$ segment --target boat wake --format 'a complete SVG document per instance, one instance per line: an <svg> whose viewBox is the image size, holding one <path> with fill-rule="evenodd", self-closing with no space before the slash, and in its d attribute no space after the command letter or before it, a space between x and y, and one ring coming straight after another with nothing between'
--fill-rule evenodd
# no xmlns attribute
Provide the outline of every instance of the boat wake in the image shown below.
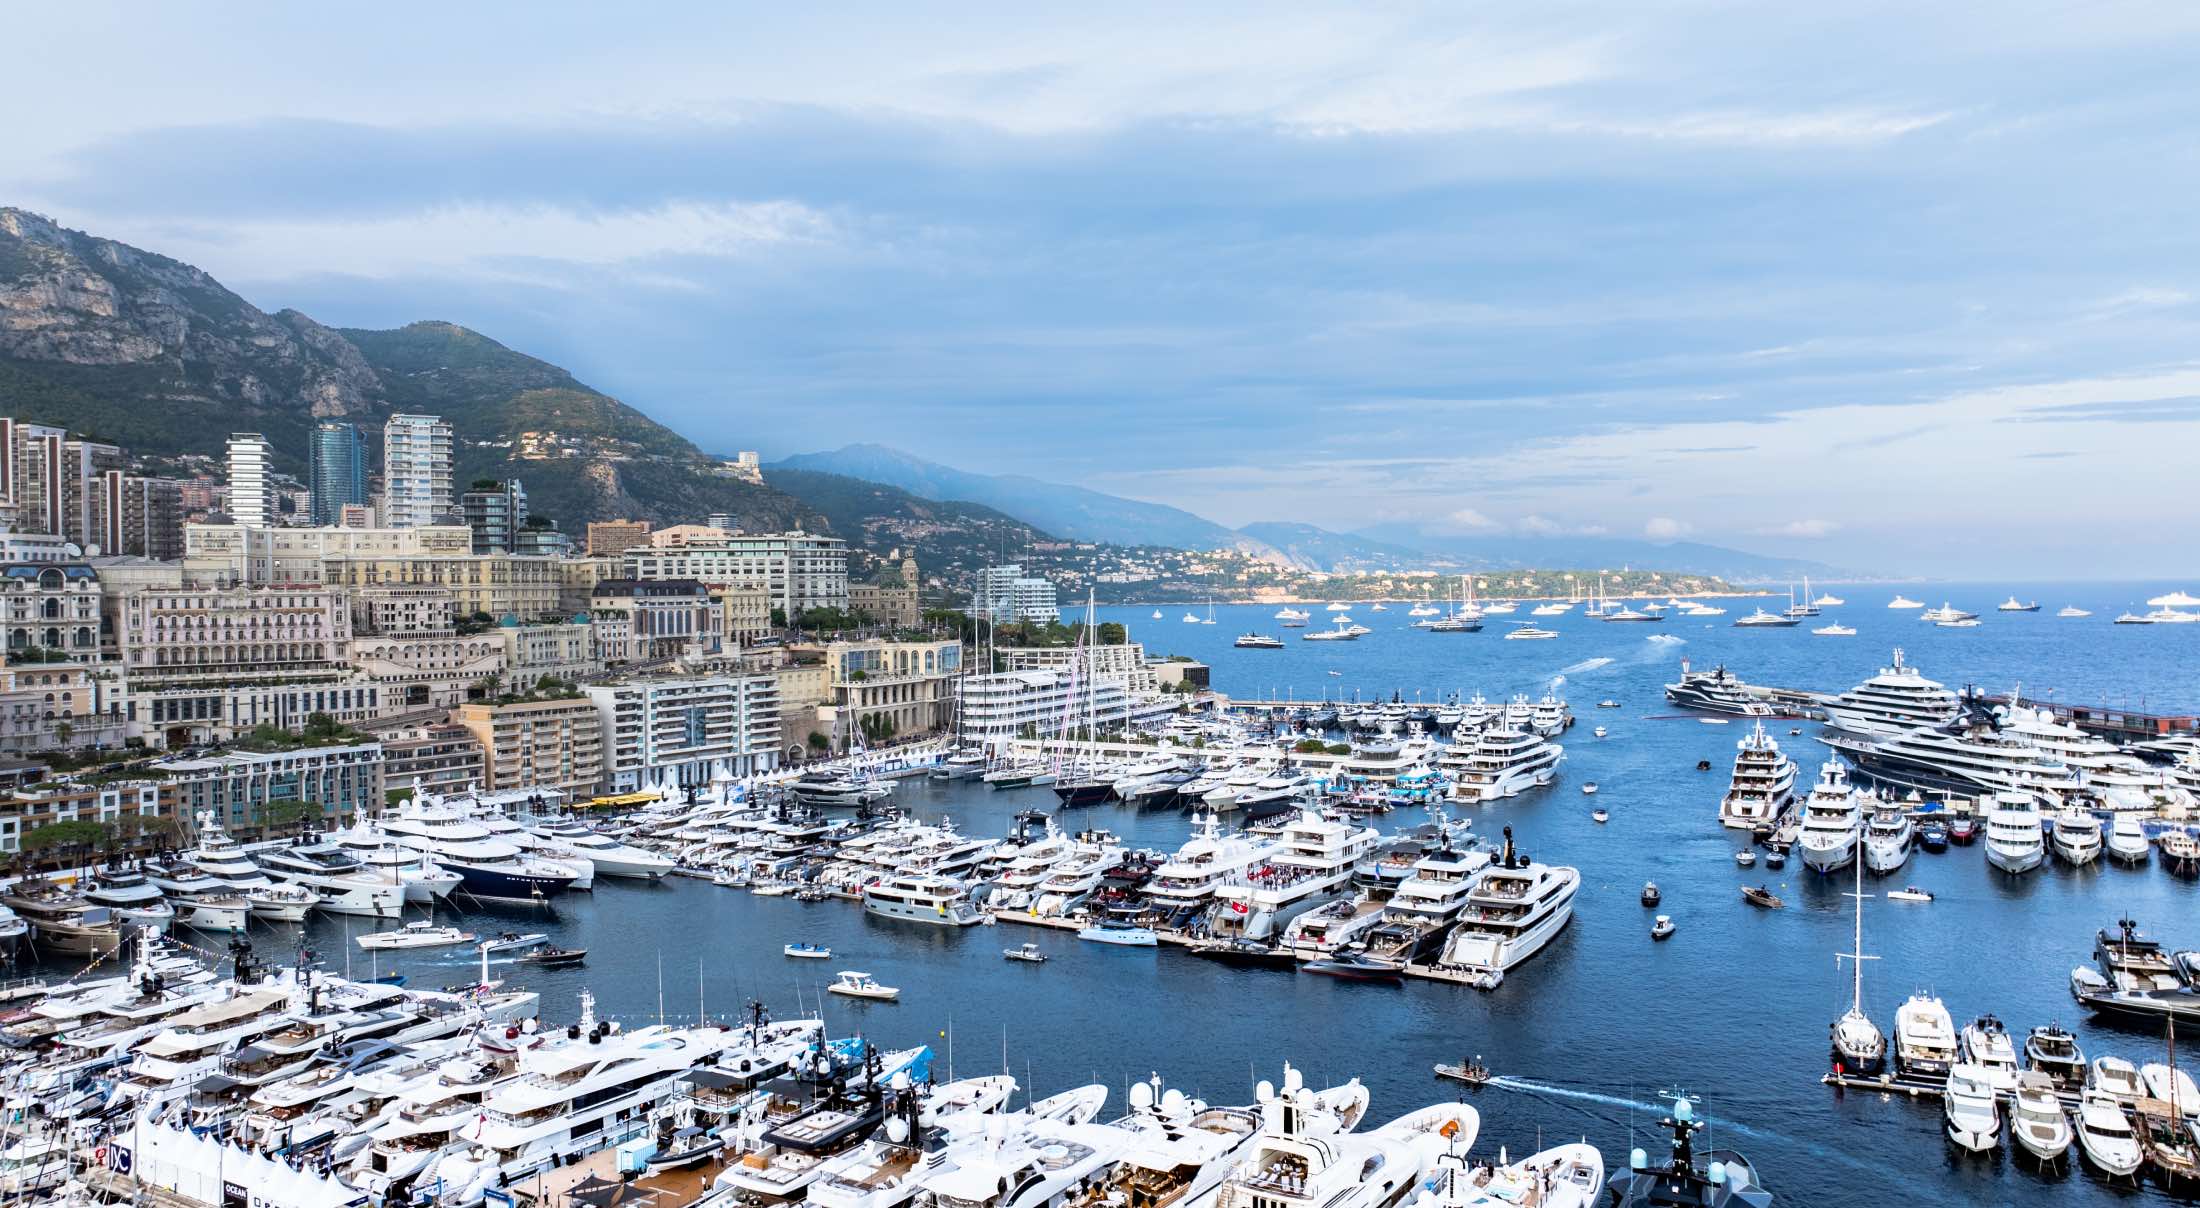
<svg viewBox="0 0 2200 1208"><path fill-rule="evenodd" d="M1612 664L1615 660L1609 657L1595 657L1578 662L1562 669L1560 676L1584 674Z"/></svg>
<svg viewBox="0 0 2200 1208"><path fill-rule="evenodd" d="M1686 644L1686 640L1676 635L1660 633L1649 635L1645 638L1646 642L1664 646L1668 646Z"/></svg>
<svg viewBox="0 0 2200 1208"><path fill-rule="evenodd" d="M1643 1101L1597 1092L1566 1087L1529 1079L1507 1076L1492 1076L1489 1085L1532 1094L1572 1100L1623 1109L1630 1113L1647 1113L1653 1120L1669 1112L1672 1104ZM1807 1142L1783 1133L1755 1128L1724 1118L1712 1118L1710 1122L1712 1130L1790 1145L1828 1159L1862 1170L1873 1169L1872 1165L1842 1151ZM1607 1122L1616 1125L1623 1122L1607 1118Z"/></svg>

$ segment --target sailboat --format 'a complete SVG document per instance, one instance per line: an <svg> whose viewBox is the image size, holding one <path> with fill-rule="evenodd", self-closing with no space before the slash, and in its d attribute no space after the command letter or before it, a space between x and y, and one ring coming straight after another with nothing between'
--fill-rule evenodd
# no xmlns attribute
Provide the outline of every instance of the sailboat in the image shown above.
<svg viewBox="0 0 2200 1208"><path fill-rule="evenodd" d="M1790 603L1784 615L1798 618L1820 615L1820 609L1810 601L1809 579L1805 575L1801 603L1797 602L1796 594L1792 585L1789 590Z"/></svg>
<svg viewBox="0 0 2200 1208"><path fill-rule="evenodd" d="M1213 625L1217 623L1214 614L1214 604L1211 596L1208 602L1208 614L1200 623L1207 625Z"/></svg>
<svg viewBox="0 0 2200 1208"><path fill-rule="evenodd" d="M1861 973L1864 960L1877 958L1862 953L1861 936L1862 903L1865 897L1861 890L1862 860L1856 860L1856 887L1848 896L1855 898L1855 924L1852 952L1836 956L1851 961L1853 968L1852 1005L1831 1027L1833 1055L1843 1073L1868 1074L1877 1072L1883 1065L1886 1052L1885 1037L1864 1011L1861 1004Z"/></svg>

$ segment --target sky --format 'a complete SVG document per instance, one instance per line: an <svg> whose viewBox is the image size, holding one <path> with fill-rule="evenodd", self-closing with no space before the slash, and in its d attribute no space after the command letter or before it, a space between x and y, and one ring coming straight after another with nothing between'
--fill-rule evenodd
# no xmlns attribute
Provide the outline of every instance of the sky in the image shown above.
<svg viewBox="0 0 2200 1208"><path fill-rule="evenodd" d="M1299 520L1338 530L1403 521L1450 534L1580 533L1706 541L1896 575L2083 577L2182 575L2200 530L2200 220L2199 5L1629 3L1302 5L654 5L49 5L11 15L12 65L10 121L0 125L0 201L199 264L263 308L294 307L334 325L452 319L569 369L712 449L784 456L866 439L965 468L1029 474L1189 508L1227 523Z"/></svg>

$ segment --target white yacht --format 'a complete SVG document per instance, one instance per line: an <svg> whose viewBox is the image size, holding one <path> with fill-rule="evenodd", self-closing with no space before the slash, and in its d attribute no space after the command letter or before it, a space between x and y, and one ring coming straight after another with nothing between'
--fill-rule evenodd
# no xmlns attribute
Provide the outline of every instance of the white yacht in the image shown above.
<svg viewBox="0 0 2200 1208"><path fill-rule="evenodd" d="M2073 865L2082 866L2096 860L2104 849L2103 832L2100 819L2082 807L2070 804L2054 815L2050 847L2057 857Z"/></svg>
<svg viewBox="0 0 2200 1208"><path fill-rule="evenodd" d="M2151 853L2151 846L2140 819L2133 814L2118 814L2105 838L2104 845L2107 854L2111 859L2128 864L2146 863Z"/></svg>
<svg viewBox="0 0 2200 1208"><path fill-rule="evenodd" d="M1563 747L1535 734L1504 727L1494 727L1476 732L1471 743L1458 741L1445 748L1437 761L1439 770L1451 781L1449 794L1453 800L1484 802L1515 796L1524 791L1550 783L1563 756Z"/></svg>
<svg viewBox="0 0 2200 1208"><path fill-rule="evenodd" d="M383 830L394 842L419 852L443 870L461 877L460 892L481 899L531 901L560 896L569 890L581 874L565 864L528 855L515 844L497 837L464 807L416 794L392 817L383 818Z"/></svg>
<svg viewBox="0 0 2200 1208"><path fill-rule="evenodd" d="M1945 724L1956 717L1959 703L1956 694L1937 682L1926 678L1905 662L1903 649L1895 648L1891 665L1857 686L1827 701L1824 707L1828 724L1847 733L1869 736L1896 735L1919 727Z"/></svg>
<svg viewBox="0 0 2200 1208"><path fill-rule="evenodd" d="M376 878L403 885L407 904L431 906L447 898L461 883L459 875L435 867L418 850L397 844L371 822L363 821L334 835L333 839Z"/></svg>
<svg viewBox="0 0 2200 1208"><path fill-rule="evenodd" d="M2005 872L2020 874L2036 868L2044 861L2046 848L2042 816L2035 798L2030 793L2006 791L1995 794L1985 819L1984 834L1985 855L1989 864Z"/></svg>
<svg viewBox="0 0 2200 1208"><path fill-rule="evenodd" d="M372 872L339 842L296 843L259 852L259 866L277 880L312 891L319 897L321 909L338 914L394 919L399 914L408 896L404 884Z"/></svg>
<svg viewBox="0 0 2200 1208"><path fill-rule="evenodd" d="M1897 871L1905 865L1911 853L1914 825L1910 816L1898 807L1890 804L1873 810L1862 832L1861 846L1863 867L1874 874L1885 874Z"/></svg>
<svg viewBox="0 0 2200 1208"><path fill-rule="evenodd" d="M1210 1195L1177 1201L1176 1208L1391 1208L1412 1191L1446 1149L1469 1150L1479 1130L1479 1116L1471 1106L1447 1104L1413 1113L1369 1133L1358 1133L1316 1093L1305 1086L1301 1072L1288 1065L1280 1088L1264 1081L1255 1089L1261 1129L1242 1159Z"/></svg>
<svg viewBox="0 0 2200 1208"><path fill-rule="evenodd" d="M970 901L964 883L948 877L925 873L903 873L866 885L863 890L863 902L866 912L877 916L942 926L960 927L980 923L984 916Z"/></svg>
<svg viewBox="0 0 2200 1208"><path fill-rule="evenodd" d="M201 1078L214 1072L221 1059L237 1048L285 1027L292 1021L290 989L280 985L232 986L229 993L171 1017L160 1033L136 1045L129 1065L115 1092L134 1101L141 1108L162 1106L189 1093Z"/></svg>
<svg viewBox="0 0 2200 1208"><path fill-rule="evenodd" d="M2049 758L2081 773L2084 790L2110 809L2151 813L2169 806L2188 809L2195 804L2191 794L2179 787L2171 771L2148 764L2136 755L2056 718L2049 709L2015 705L1995 710L2001 734L2030 743Z"/></svg>
<svg viewBox="0 0 2200 1208"><path fill-rule="evenodd" d="M1738 742L1730 786L1720 803L1719 819L1723 827L1746 830L1778 820L1793 803L1797 767L1793 760L1784 754L1760 721Z"/></svg>
<svg viewBox="0 0 2200 1208"><path fill-rule="evenodd" d="M1918 616L1921 621L1946 625L1978 620L1978 614L1956 608L1946 602L1938 608L1922 610Z"/></svg>
<svg viewBox="0 0 2200 1208"><path fill-rule="evenodd" d="M1939 998L1917 993L1906 1000L1896 1014L1895 1053L1897 1067L1900 1072L1928 1079L1945 1078L1958 1059L1958 1039L1952 1018Z"/></svg>
<svg viewBox="0 0 2200 1208"><path fill-rule="evenodd" d="M1861 796L1848 780L1845 769L1838 759L1829 759L1822 767L1818 780L1802 807L1799 833L1796 842L1797 852L1807 866L1820 873L1830 873L1845 868L1854 857L1862 830Z"/></svg>
<svg viewBox="0 0 2200 1208"><path fill-rule="evenodd" d="M1414 864L1412 874L1397 885L1374 926L1368 930L1360 946L1367 958L1401 965L1433 958L1445 935L1467 905L1485 870L1492 864L1491 854L1480 850L1454 851L1447 849L1425 856Z"/></svg>
<svg viewBox="0 0 2200 1208"><path fill-rule="evenodd" d="M2076 1114L2076 1136L2087 1160L2103 1173L2120 1178L2135 1177L2144 1162L2144 1153L2121 1103L2107 1091L2089 1088L2082 1093Z"/></svg>
<svg viewBox="0 0 2200 1208"><path fill-rule="evenodd" d="M180 857L167 862L147 861L143 866L148 881L160 888L176 911L176 921L183 926L210 932L241 932L246 928L253 906L243 895L230 890L226 884L200 871L186 859Z"/></svg>
<svg viewBox="0 0 2200 1208"><path fill-rule="evenodd" d="M159 932L166 932L175 921L176 910L167 902L161 889L148 881L142 870L118 863L102 869L81 887L81 896L90 906L106 908L110 916L127 930L150 927Z"/></svg>
<svg viewBox="0 0 2200 1208"><path fill-rule="evenodd" d="M193 850L184 854L171 871L191 870L214 884L213 898L244 898L252 917L275 921L298 922L318 902L316 897L280 886L265 874L223 830L210 810L198 813L199 843ZM188 888L179 883L173 891L184 898L206 893L203 889ZM150 874L150 879L168 889L158 874ZM188 925L196 911L186 910L184 917Z"/></svg>
<svg viewBox="0 0 2200 1208"><path fill-rule="evenodd" d="M1501 855L1482 872L1458 915L1459 921L1437 963L1441 969L1463 975L1473 984L1493 989L1507 971L1535 954L1568 924L1581 878L1576 868L1535 863L1517 851L1508 825Z"/></svg>
<svg viewBox="0 0 2200 1208"><path fill-rule="evenodd" d="M1921 601L1912 600L1899 593L1887 605L1888 609L1901 610L1909 610L1922 609L1924 606Z"/></svg>
<svg viewBox="0 0 2200 1208"><path fill-rule="evenodd" d="M1192 838L1156 869L1144 888L1148 898L1166 925L1182 926L1209 907L1222 885L1242 878L1245 871L1262 863L1277 849L1276 841L1223 832L1217 818L1210 813L1194 817Z"/></svg>
<svg viewBox="0 0 2200 1208"><path fill-rule="evenodd" d="M1879 783L1927 793L1975 796L2007 790L2059 797L2085 788L2082 773L2020 736L2002 730L1994 710L1970 706L1958 720L1938 727L1923 727L1876 740L1829 733L1821 741L1847 758L1865 775Z"/></svg>
<svg viewBox="0 0 2200 1208"><path fill-rule="evenodd" d="M1248 868L1215 891L1216 904L1210 909L1210 932L1218 939L1274 941L1293 918L1349 890L1355 866L1373 849L1380 833L1374 828L1332 821L1308 810L1282 828L1277 845L1263 862Z"/></svg>
<svg viewBox="0 0 2200 1208"><path fill-rule="evenodd" d="M676 865L673 860L604 835L576 820L552 820L525 827L530 832L588 860L598 875L643 880L657 880L669 874Z"/></svg>
<svg viewBox="0 0 2200 1208"><path fill-rule="evenodd" d="M1947 1136L1960 1147L1973 1152L1988 1152L1998 1147L2000 1126L1998 1099L1995 1091L1980 1068L1968 1063L1959 1063L1952 1068L1945 1083L1943 1105Z"/></svg>

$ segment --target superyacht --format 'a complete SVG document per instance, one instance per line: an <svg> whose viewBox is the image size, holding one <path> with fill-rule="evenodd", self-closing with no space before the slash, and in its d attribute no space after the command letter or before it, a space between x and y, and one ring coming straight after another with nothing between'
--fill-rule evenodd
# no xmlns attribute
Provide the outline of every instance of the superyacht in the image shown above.
<svg viewBox="0 0 2200 1208"><path fill-rule="evenodd" d="M1985 853L1989 864L2007 873L2020 874L2036 868L2044 861L2045 845L2042 817L2036 800L2031 793L2006 791L1995 794L1986 817L1985 834Z"/></svg>
<svg viewBox="0 0 2200 1208"><path fill-rule="evenodd" d="M1801 811L1801 827L1796 843L1798 853L1807 866L1819 873L1830 873L1845 868L1854 857L1862 828L1860 795L1849 782L1840 760L1827 760Z"/></svg>
<svg viewBox="0 0 2200 1208"><path fill-rule="evenodd" d="M2104 846L2101 820L2082 806L2068 805L2054 815L2050 847L2057 857L2074 866L2081 866L2091 863L2100 856Z"/></svg>
<svg viewBox="0 0 2200 1208"><path fill-rule="evenodd" d="M1278 844L1265 860L1215 891L1216 902L1210 911L1210 931L1215 938L1274 941L1294 917L1349 890L1356 865L1373 849L1380 834L1374 827L1354 827L1307 811L1282 828Z"/></svg>
<svg viewBox="0 0 2200 1208"><path fill-rule="evenodd" d="M562 863L528 856L515 844L497 838L465 810L416 795L383 821L383 830L395 843L418 852L441 869L461 877L460 891L475 898L528 901L559 896L570 889L580 874Z"/></svg>
<svg viewBox="0 0 2200 1208"><path fill-rule="evenodd" d="M258 861L267 874L279 881L311 891L319 896L319 906L330 913L385 918L397 917L409 895L405 884L373 873L339 841L293 844L260 852Z"/></svg>
<svg viewBox="0 0 2200 1208"><path fill-rule="evenodd" d="M2083 788L2081 773L2020 736L2002 731L1992 710L1975 704L1956 720L1941 726L1920 728L1875 740L1828 734L1820 740L1852 761L1863 775L1876 782L1933 794L1976 795L2006 791L2040 792L2058 796Z"/></svg>
<svg viewBox="0 0 2200 1208"><path fill-rule="evenodd" d="M1776 822L1793 804L1797 767L1759 721L1738 743L1730 787L1720 802L1719 819L1723 827L1747 830Z"/></svg>
<svg viewBox="0 0 2200 1208"><path fill-rule="evenodd" d="M1534 955L1568 924L1581 879L1578 869L1536 863L1517 851L1508 825L1501 855L1481 873L1459 913L1459 922L1437 962L1440 969L1463 975L1471 984L1493 989L1510 969Z"/></svg>
<svg viewBox="0 0 2200 1208"><path fill-rule="evenodd" d="M1715 666L1711 671L1691 671L1688 662L1683 660L1680 682L1664 686L1667 701L1681 707L1715 713L1742 716L1772 716L1771 707L1751 694L1747 685L1731 674L1724 665Z"/></svg>
<svg viewBox="0 0 2200 1208"><path fill-rule="evenodd" d="M864 886L862 896L865 912L881 917L952 927L967 926L981 922L984 916L969 900L964 884L949 877L930 874L910 874L904 873Z"/></svg>
<svg viewBox="0 0 2200 1208"><path fill-rule="evenodd" d="M1824 702L1824 711L1828 725L1851 734L1870 737L1899 735L1919 727L1943 725L1955 719L1960 708L1956 693L1925 677L1905 662L1903 649L1895 648L1891 665L1861 684Z"/></svg>
<svg viewBox="0 0 2200 1208"><path fill-rule="evenodd" d="M1368 959L1399 965L1419 962L1434 955L1446 933L1466 907L1485 870L1492 864L1492 855L1483 851L1454 851L1447 848L1422 858L1414 865L1412 875L1399 884L1361 946Z"/></svg>
<svg viewBox="0 0 2200 1208"><path fill-rule="evenodd" d="M1485 802L1515 796L1524 791L1550 783L1563 756L1563 747L1534 734L1503 727L1481 730L1470 743L1457 741L1444 749L1436 764L1451 782L1451 799L1472 802Z"/></svg>
<svg viewBox="0 0 2200 1208"><path fill-rule="evenodd" d="M1906 812L1891 804L1872 811L1862 834L1862 865L1870 872L1883 875L1897 871L1905 865L1911 853L1915 824Z"/></svg>
<svg viewBox="0 0 2200 1208"><path fill-rule="evenodd" d="M295 922L303 919L309 910L322 903L315 893L279 884L249 858L241 847L226 835L211 811L201 811L198 816L200 840L196 848L183 856L180 862L219 884L226 894L245 898L253 917L271 921Z"/></svg>
<svg viewBox="0 0 2200 1208"><path fill-rule="evenodd" d="M1261 1128L1244 1157L1211 1194L1177 1201L1171 1208L1391 1208L1409 1195L1447 1148L1469 1149L1478 1132L1479 1118L1472 1106L1447 1104L1413 1113L1366 1134L1352 1131L1352 1122L1325 1104L1328 1091L1318 1095L1305 1087L1301 1072L1287 1065L1281 1088L1264 1081L1256 1089ZM959 1201L941 1208L977 1208L975 1201Z"/></svg>

